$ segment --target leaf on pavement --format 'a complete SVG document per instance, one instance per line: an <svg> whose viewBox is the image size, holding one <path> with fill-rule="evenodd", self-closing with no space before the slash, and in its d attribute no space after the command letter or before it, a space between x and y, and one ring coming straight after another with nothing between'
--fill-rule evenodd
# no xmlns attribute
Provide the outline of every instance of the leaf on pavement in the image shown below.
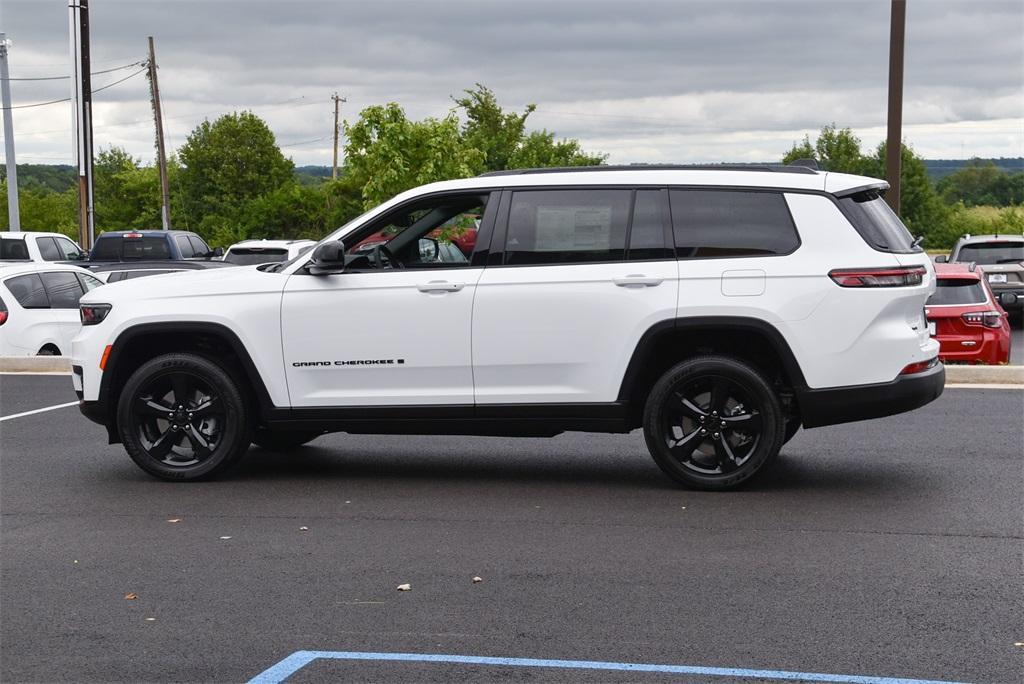
<svg viewBox="0 0 1024 684"><path fill-rule="evenodd" d="M411 589L411 584L407 583L405 583L397 586L397 590L400 591L410 591Z"/></svg>
<svg viewBox="0 0 1024 684"><path fill-rule="evenodd" d="M124 595L124 599L127 600L135 600L138 598L137 594L132 592L129 592Z"/></svg>

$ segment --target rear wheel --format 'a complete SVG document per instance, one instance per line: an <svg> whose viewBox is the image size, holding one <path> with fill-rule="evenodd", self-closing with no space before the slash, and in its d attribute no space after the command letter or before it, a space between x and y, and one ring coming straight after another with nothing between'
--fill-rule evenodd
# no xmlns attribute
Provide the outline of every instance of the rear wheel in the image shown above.
<svg viewBox="0 0 1024 684"><path fill-rule="evenodd" d="M648 447L656 463L669 477L689 487L708 490L723 490L737 486L752 477L778 454L786 434L781 402L765 377L751 366L734 358L721 356L704 356L685 361L671 368L655 383L647 400L644 415L644 431Z"/></svg>
<svg viewBox="0 0 1024 684"><path fill-rule="evenodd" d="M303 445L320 436L322 432L302 431L274 430L258 428L253 435L252 442L263 449L273 451L286 451Z"/></svg>
<svg viewBox="0 0 1024 684"><path fill-rule="evenodd" d="M193 354L177 353L160 356L144 364L131 375L119 397L117 415L119 433L129 455L147 473L166 480L185 481L208 478L223 472L244 454L250 442L249 414L234 377L207 358Z"/></svg>

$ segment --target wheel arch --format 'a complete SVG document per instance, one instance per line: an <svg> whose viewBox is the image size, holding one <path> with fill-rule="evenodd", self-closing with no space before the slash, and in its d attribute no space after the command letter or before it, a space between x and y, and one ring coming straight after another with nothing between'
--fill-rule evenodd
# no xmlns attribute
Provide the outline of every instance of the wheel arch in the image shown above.
<svg viewBox="0 0 1024 684"><path fill-rule="evenodd" d="M766 374L785 395L787 407L793 414L798 415L797 396L805 390L806 382L799 363L783 335L769 322L756 318L728 316L709 316L672 319L660 322L650 327L640 338L629 361L619 390L618 401L627 404L629 425L636 427L640 425L644 401L649 390L659 376L673 364L696 354L709 353L722 353L747 361Z"/></svg>
<svg viewBox="0 0 1024 684"><path fill-rule="evenodd" d="M247 386L261 422L274 406L266 386L248 351L235 332L222 324L206 322L160 322L134 325L122 331L113 342L100 385L99 396L103 404L107 430L112 443L119 441L116 425L116 409L120 392L131 373L148 360L165 353L188 352L199 354L220 365Z"/></svg>

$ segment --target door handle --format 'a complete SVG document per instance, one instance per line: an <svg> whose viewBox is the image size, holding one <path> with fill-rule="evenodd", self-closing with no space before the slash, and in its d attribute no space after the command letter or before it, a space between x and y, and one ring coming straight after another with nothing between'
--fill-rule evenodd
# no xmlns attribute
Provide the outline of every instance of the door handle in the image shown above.
<svg viewBox="0 0 1024 684"><path fill-rule="evenodd" d="M665 278L655 277L650 277L640 274L632 274L624 277L614 278L613 282L616 286L625 287L654 287L662 283Z"/></svg>
<svg viewBox="0 0 1024 684"><path fill-rule="evenodd" d="M416 285L417 289L422 292L427 293L439 293L456 292L464 288L465 283L454 283L446 281L429 281L431 282Z"/></svg>

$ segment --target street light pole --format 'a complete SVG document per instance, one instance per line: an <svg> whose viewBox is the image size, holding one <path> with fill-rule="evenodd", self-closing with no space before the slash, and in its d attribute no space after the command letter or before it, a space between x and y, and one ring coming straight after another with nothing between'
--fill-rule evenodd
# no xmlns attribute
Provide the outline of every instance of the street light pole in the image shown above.
<svg viewBox="0 0 1024 684"><path fill-rule="evenodd" d="M3 120L7 174L8 214L9 212L9 231L20 231L20 218L17 171L13 133L13 114L9 84L8 51L10 44L5 33L0 33L0 90L2 94Z"/></svg>
<svg viewBox="0 0 1024 684"><path fill-rule="evenodd" d="M891 187L884 197L895 213L899 214L901 203L901 188L902 112L906 0L892 0L891 9L888 103L888 123L886 150L886 177Z"/></svg>

